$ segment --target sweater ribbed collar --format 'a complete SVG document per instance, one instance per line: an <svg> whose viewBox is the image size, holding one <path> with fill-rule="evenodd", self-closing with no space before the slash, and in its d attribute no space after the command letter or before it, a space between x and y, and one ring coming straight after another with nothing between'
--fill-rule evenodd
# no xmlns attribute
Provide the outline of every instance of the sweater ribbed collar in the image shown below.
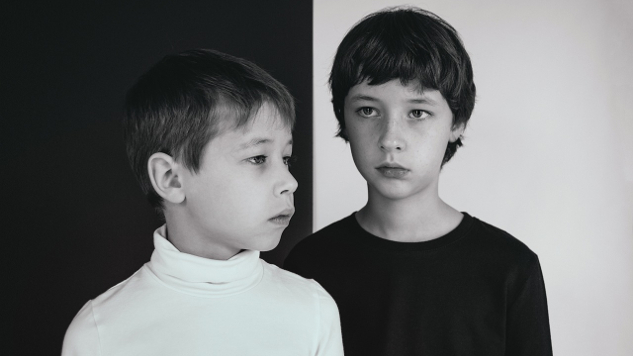
<svg viewBox="0 0 633 356"><path fill-rule="evenodd" d="M245 250L237 254L228 260L213 260L181 252L165 238L167 228L163 225L154 232L153 240L155 248L147 267L167 286L182 292L199 296L220 297L232 295L243 292L253 287L261 280L263 273L263 267L259 258L259 251Z"/></svg>

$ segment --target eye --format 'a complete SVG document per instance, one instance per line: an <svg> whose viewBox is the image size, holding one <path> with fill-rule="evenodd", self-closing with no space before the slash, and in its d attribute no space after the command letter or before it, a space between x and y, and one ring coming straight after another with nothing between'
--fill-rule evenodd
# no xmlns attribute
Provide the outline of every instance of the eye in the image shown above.
<svg viewBox="0 0 633 356"><path fill-rule="evenodd" d="M419 119L424 119L431 115L426 111L417 109L410 111L410 115L412 118Z"/></svg>
<svg viewBox="0 0 633 356"><path fill-rule="evenodd" d="M286 156L282 158L285 165L289 167L297 160L296 156Z"/></svg>
<svg viewBox="0 0 633 356"><path fill-rule="evenodd" d="M267 156L263 155L259 155L247 159L247 161L255 165L260 165L265 163L267 158Z"/></svg>
<svg viewBox="0 0 633 356"><path fill-rule="evenodd" d="M361 107L356 111L360 116L367 117L374 117L378 114L376 109L369 107Z"/></svg>

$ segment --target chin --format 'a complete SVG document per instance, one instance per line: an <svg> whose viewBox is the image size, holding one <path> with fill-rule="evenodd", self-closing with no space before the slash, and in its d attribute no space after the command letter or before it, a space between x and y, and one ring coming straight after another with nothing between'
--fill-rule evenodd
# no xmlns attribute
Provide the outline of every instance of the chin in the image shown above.
<svg viewBox="0 0 633 356"><path fill-rule="evenodd" d="M384 182L380 182L379 184L373 185L373 189L381 196L388 199L397 200L406 198L412 195L411 188L401 182L391 182L397 184L384 184Z"/></svg>
<svg viewBox="0 0 633 356"><path fill-rule="evenodd" d="M262 240L258 241L258 242L255 247L254 245L252 249L252 250L256 250L264 252L269 251L277 247L280 241L281 235L280 236L268 237L262 237Z"/></svg>
<svg viewBox="0 0 633 356"><path fill-rule="evenodd" d="M395 201L405 199L411 196L411 194L399 192L380 192L380 193L383 198Z"/></svg>

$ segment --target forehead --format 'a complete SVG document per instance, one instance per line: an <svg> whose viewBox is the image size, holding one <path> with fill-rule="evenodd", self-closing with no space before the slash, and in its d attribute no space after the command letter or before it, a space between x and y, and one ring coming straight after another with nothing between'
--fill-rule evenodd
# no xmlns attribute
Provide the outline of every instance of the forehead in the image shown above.
<svg viewBox="0 0 633 356"><path fill-rule="evenodd" d="M402 83L398 78L384 83L376 85L372 85L366 80L350 88L349 92L345 99L345 104L352 104L356 102L379 101L405 101L413 103L440 104L445 100L439 90L424 88L417 82Z"/></svg>
<svg viewBox="0 0 633 356"><path fill-rule="evenodd" d="M260 129L266 126L270 126L274 128L283 128L292 131L292 119L283 116L275 106L266 102L257 107L247 108L224 102L220 104L216 107L211 115L211 140L229 132L235 131L244 134L254 129Z"/></svg>
<svg viewBox="0 0 633 356"><path fill-rule="evenodd" d="M210 146L223 146L224 148L232 150L243 149L253 146L273 144L277 144L284 145L291 144L292 136L291 128L287 120L284 119L276 108L270 104L264 103L247 122L237 128L235 125L226 125L215 138L211 140Z"/></svg>
<svg viewBox="0 0 633 356"><path fill-rule="evenodd" d="M239 127L235 128L235 131L241 132L243 134L255 133L264 131L269 132L277 131L290 133L292 130L288 121L281 114L277 107L268 103L264 102L255 113L251 116L247 122Z"/></svg>

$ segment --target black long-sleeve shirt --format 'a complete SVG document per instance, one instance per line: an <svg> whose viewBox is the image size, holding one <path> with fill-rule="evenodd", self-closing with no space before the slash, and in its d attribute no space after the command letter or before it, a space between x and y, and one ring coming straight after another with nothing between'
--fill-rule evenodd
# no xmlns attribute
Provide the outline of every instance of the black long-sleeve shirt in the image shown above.
<svg viewBox="0 0 633 356"><path fill-rule="evenodd" d="M323 229L301 241L286 259L284 268L318 282L333 296L339 307L345 352L346 356L466 355L471 356L523 355L538 356L552 355L552 351L545 288L538 258L528 247L507 233L465 213L462 222L450 233L430 241L409 243L390 241L373 235L361 228L354 214Z"/></svg>

